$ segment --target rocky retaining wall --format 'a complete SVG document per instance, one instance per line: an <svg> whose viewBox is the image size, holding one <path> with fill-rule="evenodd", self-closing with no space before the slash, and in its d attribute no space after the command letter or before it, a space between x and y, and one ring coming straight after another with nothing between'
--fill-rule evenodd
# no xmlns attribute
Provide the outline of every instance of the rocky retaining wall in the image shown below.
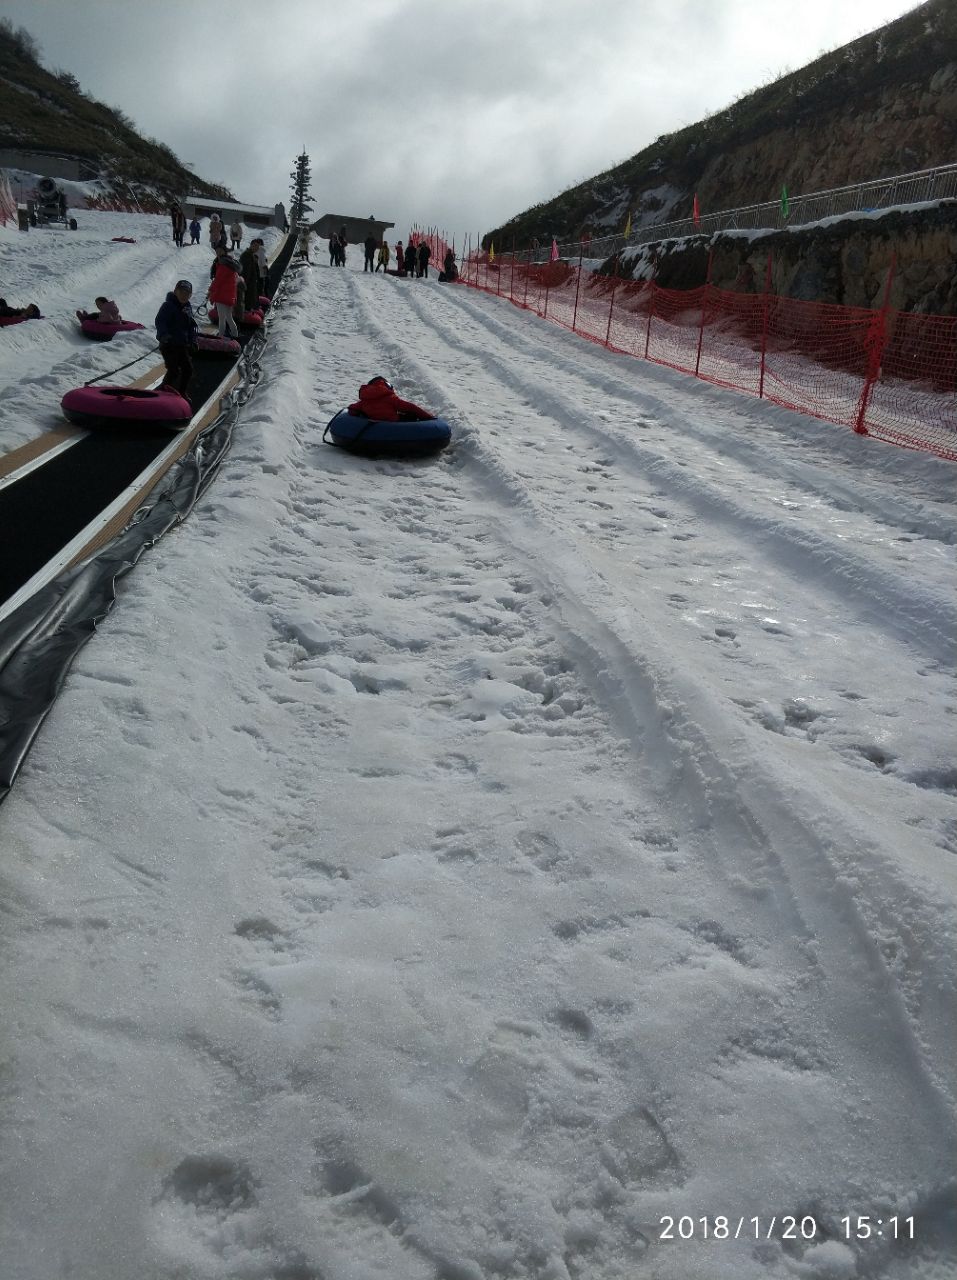
<svg viewBox="0 0 957 1280"><path fill-rule="evenodd" d="M890 268L895 263L889 302L897 310L932 314L957 315L957 201L945 201L935 205L846 217L780 231L721 232L711 237L702 236L649 243L603 265L602 273L620 272L624 277L653 278L662 289L690 289L705 283L711 256L711 283L720 288L744 292L763 292L769 254L771 258L770 293L783 297L871 308L881 306Z"/></svg>

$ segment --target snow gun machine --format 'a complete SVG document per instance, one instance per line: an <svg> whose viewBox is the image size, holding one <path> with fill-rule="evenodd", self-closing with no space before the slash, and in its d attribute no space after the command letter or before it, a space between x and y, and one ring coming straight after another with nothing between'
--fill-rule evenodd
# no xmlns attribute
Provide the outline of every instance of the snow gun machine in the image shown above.
<svg viewBox="0 0 957 1280"><path fill-rule="evenodd" d="M66 193L57 186L52 178L42 177L38 181L33 197L27 200L27 210L31 226L45 226L59 223L73 230L77 228L76 220L68 216Z"/></svg>

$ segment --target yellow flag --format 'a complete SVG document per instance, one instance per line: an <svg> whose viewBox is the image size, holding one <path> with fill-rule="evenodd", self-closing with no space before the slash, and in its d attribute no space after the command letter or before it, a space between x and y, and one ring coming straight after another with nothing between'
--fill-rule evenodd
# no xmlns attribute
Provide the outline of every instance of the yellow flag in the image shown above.
<svg viewBox="0 0 957 1280"><path fill-rule="evenodd" d="M627 238L631 235L631 211L629 211L624 230L624 237Z"/></svg>
<svg viewBox="0 0 957 1280"><path fill-rule="evenodd" d="M491 243L489 253L489 261L492 262L496 259L495 258L494 243Z"/></svg>

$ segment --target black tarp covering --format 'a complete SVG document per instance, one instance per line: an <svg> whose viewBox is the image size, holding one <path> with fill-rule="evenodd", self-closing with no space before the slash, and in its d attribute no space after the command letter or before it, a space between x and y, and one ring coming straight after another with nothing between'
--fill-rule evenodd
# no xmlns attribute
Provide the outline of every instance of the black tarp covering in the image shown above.
<svg viewBox="0 0 957 1280"><path fill-rule="evenodd" d="M116 603L116 582L134 567L144 552L183 519L212 481L229 448L237 408L248 393L248 385L236 388L221 416L198 436L191 449L170 468L137 510L127 527L87 561L59 575L0 623L0 803L6 797L41 726L52 707L76 655ZM295 237L290 235L272 268L273 294L295 246ZM255 357L264 344L262 339L249 342L245 353L247 370L256 378Z"/></svg>

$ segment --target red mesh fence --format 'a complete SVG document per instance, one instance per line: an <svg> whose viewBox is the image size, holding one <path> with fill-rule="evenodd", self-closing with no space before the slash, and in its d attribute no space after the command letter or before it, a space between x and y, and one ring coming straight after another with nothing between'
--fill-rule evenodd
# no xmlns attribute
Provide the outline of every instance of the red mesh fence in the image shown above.
<svg viewBox="0 0 957 1280"><path fill-rule="evenodd" d="M663 364L722 386L749 392L775 403L898 444L957 460L957 317L902 313L886 307L875 310L787 299L770 294L735 293L707 285L687 291L665 290L648 281L622 280L593 272L562 259L537 264L527 255L481 253L462 254L459 264L460 282L501 297L611 349ZM432 258L441 261L447 246L436 236Z"/></svg>

